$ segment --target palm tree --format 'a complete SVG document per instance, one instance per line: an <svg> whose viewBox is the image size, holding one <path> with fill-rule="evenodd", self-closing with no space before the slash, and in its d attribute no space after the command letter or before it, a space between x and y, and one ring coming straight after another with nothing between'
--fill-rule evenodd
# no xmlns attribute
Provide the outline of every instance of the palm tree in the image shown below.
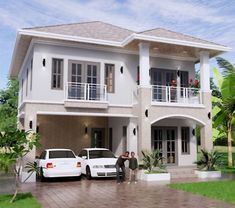
<svg viewBox="0 0 235 208"><path fill-rule="evenodd" d="M225 133L224 132L228 133L227 134L228 142L228 166L232 166L232 131L235 125L235 84L234 86L235 80L235 67L230 63L221 57L216 58L219 67L223 69L223 77L221 74L218 69L214 68L213 71L218 83L219 88L221 92L221 98L215 97L211 98L214 104L213 110L213 114L215 117L213 125L219 132L220 135Z"/></svg>

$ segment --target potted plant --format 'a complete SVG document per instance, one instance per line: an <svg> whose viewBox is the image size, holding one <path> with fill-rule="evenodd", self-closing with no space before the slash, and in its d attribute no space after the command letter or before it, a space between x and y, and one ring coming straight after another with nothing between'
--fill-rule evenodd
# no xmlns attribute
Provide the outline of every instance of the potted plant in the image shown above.
<svg viewBox="0 0 235 208"><path fill-rule="evenodd" d="M200 159L196 162L194 162L198 165L198 169L200 170L196 170L195 173L199 178L220 178L221 176L221 171L217 171L215 167L216 167L217 164L218 166L219 160L221 156L217 151L213 151L209 152L206 150L201 149L201 155Z"/></svg>
<svg viewBox="0 0 235 208"><path fill-rule="evenodd" d="M142 151L143 157L143 165L144 169L141 172L140 179L146 181L169 181L170 179L170 173L167 172L164 164L163 163L163 157L161 156L161 152L158 150L155 150L151 151Z"/></svg>

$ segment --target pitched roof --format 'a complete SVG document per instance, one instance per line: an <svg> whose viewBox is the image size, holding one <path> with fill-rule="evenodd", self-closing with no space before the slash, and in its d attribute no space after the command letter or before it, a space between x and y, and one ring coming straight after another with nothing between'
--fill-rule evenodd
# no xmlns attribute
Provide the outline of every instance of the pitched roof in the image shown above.
<svg viewBox="0 0 235 208"><path fill-rule="evenodd" d="M190 36L182 33L176 32L162 28L156 28L154 29L148 30L140 32L138 33L141 34L156 37L166 38L179 40L184 41L188 41L197 43L208 44L221 45L219 44L205 40L195 37Z"/></svg>
<svg viewBox="0 0 235 208"><path fill-rule="evenodd" d="M104 40L121 42L122 41L133 33L135 32L133 31L110 24L98 21L94 21L92 22L88 22L78 23L68 24L56 25L40 27L29 28L25 28L25 30L32 30L41 32L52 33L63 35L75 36L89 38Z"/></svg>

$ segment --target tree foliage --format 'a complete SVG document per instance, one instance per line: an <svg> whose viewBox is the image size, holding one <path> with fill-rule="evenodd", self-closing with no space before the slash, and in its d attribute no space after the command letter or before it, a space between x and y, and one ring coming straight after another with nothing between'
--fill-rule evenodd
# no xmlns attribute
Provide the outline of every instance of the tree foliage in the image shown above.
<svg viewBox="0 0 235 208"><path fill-rule="evenodd" d="M26 168L30 168L29 169L28 171L32 171L32 167L34 168L30 163L26 164L26 167L24 164L30 161L25 162L23 159L33 148L39 146L39 136L29 131L27 132L21 131L17 129L11 129L10 131L0 132L0 170L3 171L8 172L9 170L13 170L15 175L15 183L16 185L15 192L11 201L12 203L17 195L17 194L20 187L20 174L22 173L22 169Z"/></svg>
<svg viewBox="0 0 235 208"><path fill-rule="evenodd" d="M218 135L219 136L227 134L228 142L228 165L232 167L232 141L234 132L235 124L235 84L234 86L235 80L235 67L230 63L224 59L222 58L217 58L218 65L224 70L223 74L224 78L217 68L213 68L213 71L218 83L218 86L221 92L221 98L215 97L212 98L213 104L213 126L216 130Z"/></svg>
<svg viewBox="0 0 235 208"><path fill-rule="evenodd" d="M0 131L4 131L17 128L17 115L18 99L18 95L19 85L17 80L9 80L8 84L6 89L0 90Z"/></svg>

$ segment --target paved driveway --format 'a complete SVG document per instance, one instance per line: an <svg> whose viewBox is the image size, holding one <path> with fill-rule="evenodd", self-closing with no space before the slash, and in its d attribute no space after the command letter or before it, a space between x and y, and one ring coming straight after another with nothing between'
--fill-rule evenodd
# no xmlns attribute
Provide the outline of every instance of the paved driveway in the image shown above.
<svg viewBox="0 0 235 208"><path fill-rule="evenodd" d="M124 183L119 185L113 180L95 180L89 181L84 179L80 181L70 180L62 181L55 181L43 183L38 182L29 184L24 184L22 188L23 191L31 191L36 198L40 201L43 207L50 208L119 208L123 207L134 208L140 207L147 208L226 208L235 207L231 205L215 200L209 199L205 197L192 194L181 191L173 190L162 184L154 183L139 182L136 184L130 184Z"/></svg>

